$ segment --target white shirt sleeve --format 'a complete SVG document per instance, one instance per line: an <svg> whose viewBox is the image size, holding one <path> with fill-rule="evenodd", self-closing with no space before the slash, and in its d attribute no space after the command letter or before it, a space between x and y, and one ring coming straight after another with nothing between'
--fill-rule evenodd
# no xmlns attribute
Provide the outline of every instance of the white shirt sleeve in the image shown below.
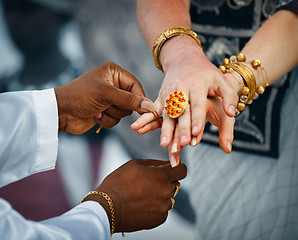
<svg viewBox="0 0 298 240"><path fill-rule="evenodd" d="M39 222L36 222L24 219L20 214L13 210L9 204L4 200L0 198L0 227L1 239L20 240L18 239L27 240L78 240L87 239L106 240L110 240L110 231L108 218L106 213L102 207L98 203L91 201L87 201L79 205L62 215L51 219Z"/></svg>
<svg viewBox="0 0 298 240"><path fill-rule="evenodd" d="M55 93L53 89L37 91L12 92L0 94L0 187L1 187L37 172L53 169L55 166L58 148L58 113ZM85 202L79 205L62 215L42 222L36 222L24 219L21 215L11 208L10 204L0 197L0 233L1 239L28 239L32 240L36 239L40 240L45 239L96 239L103 240L110 239L110 229L107 214L100 204L90 201Z"/></svg>
<svg viewBox="0 0 298 240"><path fill-rule="evenodd" d="M0 187L1 187L37 172L53 169L55 166L58 148L58 114L55 94L53 89L48 89L50 90L14 92L0 94L0 181Z"/></svg>

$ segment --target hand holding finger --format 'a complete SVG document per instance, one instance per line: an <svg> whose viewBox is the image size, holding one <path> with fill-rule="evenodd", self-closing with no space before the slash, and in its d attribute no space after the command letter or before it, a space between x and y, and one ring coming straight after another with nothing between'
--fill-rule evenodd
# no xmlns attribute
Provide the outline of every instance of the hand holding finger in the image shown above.
<svg viewBox="0 0 298 240"><path fill-rule="evenodd" d="M163 106L158 98L154 103L156 107L156 110L151 112L142 114L131 126L132 129L136 131L140 131L139 130L152 122L155 122L155 120L159 120L159 118L158 118L161 114L163 110ZM153 130L157 129L155 128L156 124L154 124Z"/></svg>
<svg viewBox="0 0 298 240"><path fill-rule="evenodd" d="M90 129L94 124L98 122L98 115L104 111L112 105L117 107L122 110L137 111L141 113L147 112L155 108L155 104L145 97L144 92L141 85L135 77L114 63L106 63L82 75L76 79L62 86L55 88L55 92L58 106L59 118L59 131L66 131L73 134L80 134ZM119 119L119 116L113 116L114 119ZM114 120L109 126L115 124Z"/></svg>
<svg viewBox="0 0 298 240"><path fill-rule="evenodd" d="M171 143L168 147L169 157L171 165L173 168L177 166L180 162L180 151L182 150L182 146L180 144L179 126L178 122L175 127L175 130L172 142Z"/></svg>
<svg viewBox="0 0 298 240"><path fill-rule="evenodd" d="M150 122L144 126L138 129L137 132L139 134L145 134L151 131L153 131L157 129L162 127L163 119L162 117L158 117L158 119L156 119L151 122Z"/></svg>
<svg viewBox="0 0 298 240"><path fill-rule="evenodd" d="M97 189L97 191L105 192L109 194L113 200L115 208L115 232L128 232L152 228L161 224L167 219L168 211L171 207L171 199L173 196L175 189L175 185L177 181L186 177L187 172L185 164L181 164L173 169L167 161L149 160L132 160L123 165L105 178L101 185Z"/></svg>
<svg viewBox="0 0 298 240"><path fill-rule="evenodd" d="M207 103L208 101L208 107L207 118L211 124L218 127L219 131L219 143L224 152L229 153L231 152L233 137L233 131L235 120L235 119L236 118L227 116L222 107L222 99L218 97L209 97Z"/></svg>

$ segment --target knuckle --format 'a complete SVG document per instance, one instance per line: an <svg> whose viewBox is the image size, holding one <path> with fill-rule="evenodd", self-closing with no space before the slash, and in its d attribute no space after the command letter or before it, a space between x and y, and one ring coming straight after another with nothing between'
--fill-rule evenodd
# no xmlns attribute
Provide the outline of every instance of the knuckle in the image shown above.
<svg viewBox="0 0 298 240"><path fill-rule="evenodd" d="M135 165L139 163L139 159L133 159L129 161L131 162L130 163L133 165Z"/></svg>
<svg viewBox="0 0 298 240"><path fill-rule="evenodd" d="M187 169L186 165L182 163L181 165L180 163L181 169L182 174L181 174L183 179L184 178L187 176Z"/></svg>
<svg viewBox="0 0 298 240"><path fill-rule="evenodd" d="M156 178L158 182L160 185L164 185L164 183L168 181L168 177L162 172L159 173L161 174L157 174Z"/></svg>
<svg viewBox="0 0 298 240"><path fill-rule="evenodd" d="M168 211L166 211L162 217L160 223L161 224L165 223L166 220L168 216Z"/></svg>
<svg viewBox="0 0 298 240"><path fill-rule="evenodd" d="M162 191L161 196L162 199L167 201L171 198L173 193L172 189L169 188L169 186L166 190Z"/></svg>
<svg viewBox="0 0 298 240"><path fill-rule="evenodd" d="M102 65L100 66L104 69L102 70L109 71L111 70L111 67L113 63L111 62L107 62Z"/></svg>
<svg viewBox="0 0 298 240"><path fill-rule="evenodd" d="M181 135L184 134L188 134L189 132L189 127L185 126L180 126L179 129L179 131ZM179 140L179 135L178 138Z"/></svg>
<svg viewBox="0 0 298 240"><path fill-rule="evenodd" d="M114 62L108 61L110 62L106 62L104 65L108 68L114 68L118 66L118 64L117 66Z"/></svg>
<svg viewBox="0 0 298 240"><path fill-rule="evenodd" d="M168 211L171 207L171 202L170 205L167 201L166 203L162 205L160 210L161 214L162 215L166 215L164 214L168 213Z"/></svg>
<svg viewBox="0 0 298 240"><path fill-rule="evenodd" d="M163 90L160 90L159 97L158 98L164 99L164 97L162 96L168 97L166 95L167 93L165 89L161 89Z"/></svg>

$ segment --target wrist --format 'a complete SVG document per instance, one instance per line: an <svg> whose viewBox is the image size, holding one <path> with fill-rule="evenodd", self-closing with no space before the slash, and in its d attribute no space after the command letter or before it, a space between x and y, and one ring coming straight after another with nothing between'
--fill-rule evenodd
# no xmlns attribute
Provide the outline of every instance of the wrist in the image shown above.
<svg viewBox="0 0 298 240"><path fill-rule="evenodd" d="M202 49L198 43L191 37L187 35L179 35L181 36L176 36L166 41L161 50L160 55L160 62L163 68L164 72L166 72L169 68L173 67L177 67L181 66L181 64L191 58L202 59L206 59L206 57Z"/></svg>
<svg viewBox="0 0 298 240"><path fill-rule="evenodd" d="M58 112L58 130L60 131L64 131L65 129L66 124L67 120L67 114L65 114L65 110L64 106L65 98L64 93L62 89L62 86L54 88L54 90L56 97Z"/></svg>
<svg viewBox="0 0 298 240"><path fill-rule="evenodd" d="M107 193L99 191L91 191L85 196L81 202L81 203L87 201L92 201L96 202L102 206L106 213L107 214L110 226L111 236L115 231L117 225L118 228L119 222L116 221L115 212L114 202L110 196Z"/></svg>
<svg viewBox="0 0 298 240"><path fill-rule="evenodd" d="M224 76L226 77L228 81L231 85L239 97L240 97L242 88L243 88L243 80L240 74L239 74L235 71L231 72L227 72Z"/></svg>

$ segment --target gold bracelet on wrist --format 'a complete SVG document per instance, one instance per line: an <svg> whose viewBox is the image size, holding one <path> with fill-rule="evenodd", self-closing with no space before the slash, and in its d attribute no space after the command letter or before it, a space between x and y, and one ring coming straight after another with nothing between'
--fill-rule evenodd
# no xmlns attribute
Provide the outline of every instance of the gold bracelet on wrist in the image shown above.
<svg viewBox="0 0 298 240"><path fill-rule="evenodd" d="M236 63L231 63L226 57L224 60L224 64L219 67L220 71L224 73L236 71L242 78L243 82L243 86L239 100L236 110L236 116L240 114L241 111L245 110L246 106L246 104L251 104L253 100L255 93L256 85L256 81L254 75L250 69L246 66L244 64Z"/></svg>
<svg viewBox="0 0 298 240"><path fill-rule="evenodd" d="M157 37L154 43L153 48L153 56L156 67L162 71L163 71L159 58L161 49L164 43L169 39L173 37L183 35L187 35L191 37L195 40L196 40L200 47L202 48L202 46L201 42L199 38L195 32L188 29L189 28L181 27L172 27L167 29Z"/></svg>
<svg viewBox="0 0 298 240"><path fill-rule="evenodd" d="M256 93L259 94L255 96L255 100L258 96L258 95L263 94L265 90L265 88L269 86L268 77L266 72L264 68L261 64L261 61L257 59L247 58L244 53L240 53L236 56L231 56L230 59L231 62L240 62L238 63L244 62L248 64L251 64L252 67L257 70L260 69L261 71L261 75L263 80L263 84L259 85L256 90Z"/></svg>
<svg viewBox="0 0 298 240"><path fill-rule="evenodd" d="M90 191L81 201L81 203L85 201L88 196L93 195L98 195L104 198L108 203L110 209L111 215L111 234L112 236L115 230L115 210L113 202L110 196L107 194L103 192L94 191Z"/></svg>
<svg viewBox="0 0 298 240"><path fill-rule="evenodd" d="M246 108L245 104L251 104L253 100L257 99L259 95L264 93L266 87L270 86L269 85L267 74L265 70L261 65L260 60L256 59L247 58L243 53L240 53L236 56L232 56L229 58L225 58L222 65L218 68L222 73L231 72L235 70L239 74L241 75L244 85L241 91L241 95L237 106L236 115L237 115ZM243 64L244 62L251 65L256 70L261 69L261 75L263 80L263 84L256 86L256 81L253 73L247 66Z"/></svg>

